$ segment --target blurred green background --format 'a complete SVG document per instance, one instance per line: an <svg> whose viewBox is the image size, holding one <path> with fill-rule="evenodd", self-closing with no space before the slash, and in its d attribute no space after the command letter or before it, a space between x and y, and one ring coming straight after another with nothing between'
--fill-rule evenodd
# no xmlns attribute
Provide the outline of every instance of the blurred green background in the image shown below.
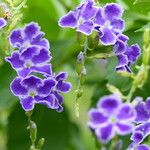
<svg viewBox="0 0 150 150"><path fill-rule="evenodd" d="M42 150L97 150L96 144L95 140L87 126L88 117L87 113L90 107L94 107L99 98L109 93L106 87L107 82L113 84L126 94L130 89L132 80L126 77L122 77L115 72L116 58L111 58L107 60L87 60L86 63L87 74L84 86L84 94L79 100L79 111L80 115L78 119L75 114L75 100L76 96L75 92L78 83L76 69L76 58L78 54L82 49L82 48L78 42L75 31L71 29L63 29L59 27L57 22L59 18L65 14L71 9L75 8L80 2L80 0L28 0L27 7L23 9L23 18L22 25L31 21L38 22L42 29L45 33L51 45L51 52L53 57L52 62L54 72L65 71L69 72L69 80L73 86L72 90L69 94L65 94L64 111L63 113L57 113L56 111L45 108L45 106L36 106L32 119L36 121L38 128L38 137L45 137L46 142ZM19 103L17 98L13 96L9 89L9 85L11 81L16 75L16 74L7 62L0 66L0 150L27 150L30 144L29 135L26 129L27 125L27 118ZM103 5L109 2L116 2L120 4L124 7L125 11L123 18L126 20L126 28L124 33L130 37L129 44L136 43L140 44L141 48L143 44L143 30L150 25L150 1L148 0L124 0L100 0L100 4ZM148 79L146 85L141 89L136 92L134 96L141 96L145 98L150 95L149 91L150 87L150 79ZM125 142L123 150L125 150L130 141L124 138ZM100 45L95 52L100 53L104 48ZM137 64L140 64L140 58L139 60ZM133 70L136 71L133 65Z"/></svg>

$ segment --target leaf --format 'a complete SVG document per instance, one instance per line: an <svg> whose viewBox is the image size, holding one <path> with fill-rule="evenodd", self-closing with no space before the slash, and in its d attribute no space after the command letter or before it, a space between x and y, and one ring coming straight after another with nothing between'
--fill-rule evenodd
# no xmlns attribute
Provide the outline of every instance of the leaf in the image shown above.
<svg viewBox="0 0 150 150"><path fill-rule="evenodd" d="M0 101L0 111L2 111L2 110L10 108L16 101L17 98L11 93L9 86L11 82L15 76L15 73L8 63L5 63L4 65L0 67L0 98L1 96Z"/></svg>
<svg viewBox="0 0 150 150"><path fill-rule="evenodd" d="M143 31L147 30L145 31L150 31L150 23L147 24L143 26L139 29L134 32L139 32Z"/></svg>

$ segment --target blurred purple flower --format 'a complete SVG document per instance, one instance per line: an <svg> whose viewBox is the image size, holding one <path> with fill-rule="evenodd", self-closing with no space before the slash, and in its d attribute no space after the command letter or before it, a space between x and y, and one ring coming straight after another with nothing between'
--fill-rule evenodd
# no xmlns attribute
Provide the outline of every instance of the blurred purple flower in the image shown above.
<svg viewBox="0 0 150 150"><path fill-rule="evenodd" d="M40 31L40 28L38 24L33 22L32 22L28 24L23 28L21 29L17 29L13 30L11 34L10 35L9 39L11 46L16 47L14 48L19 48L20 51L24 49L25 48L29 47L33 45L35 45L43 47L47 49L51 48L50 47L48 40L42 37L45 35L44 33Z"/></svg>
<svg viewBox="0 0 150 150"><path fill-rule="evenodd" d="M141 101L144 99L138 99L134 100L137 101L137 105L135 107L137 115L136 119L135 120L136 124L137 122L138 124L133 131L131 138L132 141L137 144L142 143L146 137L150 134L150 98L148 97L146 101L147 102Z"/></svg>
<svg viewBox="0 0 150 150"><path fill-rule="evenodd" d="M114 45L116 42L117 38L117 34L122 33L123 30L125 25L124 26L124 22L121 18L123 13L123 8L119 5L115 3L108 3L110 4L106 4L103 8L99 8L96 15L95 20L95 29L99 32L99 36L102 44L105 45Z"/></svg>
<svg viewBox="0 0 150 150"><path fill-rule="evenodd" d="M90 35L94 29L94 18L96 14L97 10L97 6L96 8L94 0L86 0L78 6L77 7L75 10L69 12L64 16L61 18L60 19L58 23L59 23L59 26L63 27L67 28L66 27L74 28L78 29L76 30L83 33L83 34Z"/></svg>
<svg viewBox="0 0 150 150"><path fill-rule="evenodd" d="M137 146L136 150L150 150L150 147L147 145L144 144Z"/></svg>
<svg viewBox="0 0 150 150"><path fill-rule="evenodd" d="M19 76L25 77L33 72L38 72L48 74L52 74L51 67L51 65L49 63L51 59L50 53L49 50L48 50L43 47L35 46L31 46L33 47L29 47L19 52L20 51L14 51L11 56L6 58L6 61L10 63L13 68L14 69L16 70Z"/></svg>
<svg viewBox="0 0 150 150"><path fill-rule="evenodd" d="M5 19L4 18L0 18L0 29L1 29L7 25L7 23Z"/></svg>
<svg viewBox="0 0 150 150"><path fill-rule="evenodd" d="M125 135L131 133L132 129L133 129L133 125L132 121L135 119L136 115L134 108L130 105L132 104L124 103L122 103L120 98L116 95L111 95L109 96L105 96L100 99L97 105L97 108L89 110L89 122L88 124L90 128L94 131L98 139L103 143L107 143L116 135L114 134Z"/></svg>
<svg viewBox="0 0 150 150"><path fill-rule="evenodd" d="M116 71L122 72L126 71L124 72L131 72L130 66L137 61L138 58L141 54L141 50L138 44L134 44L130 46L128 46L127 41L128 41L128 37L122 34L121 34L117 36L117 41L114 46L114 51L117 56L118 60L118 63L116 67Z"/></svg>

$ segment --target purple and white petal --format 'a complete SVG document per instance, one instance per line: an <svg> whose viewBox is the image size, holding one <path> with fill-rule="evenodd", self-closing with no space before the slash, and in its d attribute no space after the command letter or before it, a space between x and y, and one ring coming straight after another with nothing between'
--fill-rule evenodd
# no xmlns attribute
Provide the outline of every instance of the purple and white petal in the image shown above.
<svg viewBox="0 0 150 150"><path fill-rule="evenodd" d="M146 110L150 113L150 98L149 96L146 100L146 105L145 106Z"/></svg>
<svg viewBox="0 0 150 150"><path fill-rule="evenodd" d="M41 48L40 50L39 48L38 54L35 54L32 59L32 61L36 66L36 64L45 63L49 62L51 59L50 53L49 50L45 49L46 48Z"/></svg>
<svg viewBox="0 0 150 150"><path fill-rule="evenodd" d="M114 126L111 124L107 124L106 126L97 128L95 131L97 137L99 141L103 143L107 143L114 137L115 133Z"/></svg>
<svg viewBox="0 0 150 150"><path fill-rule="evenodd" d="M136 131L135 133L134 131L131 137L131 140L135 143L141 143L144 139L144 137L143 132L139 131Z"/></svg>
<svg viewBox="0 0 150 150"><path fill-rule="evenodd" d="M0 29L1 29L7 25L7 23L5 19L4 18L0 18Z"/></svg>
<svg viewBox="0 0 150 150"><path fill-rule="evenodd" d="M14 68L16 70L20 68L23 68L25 62L24 61L20 59L20 55L18 51L14 51L11 56L12 57L6 57L6 59L5 60L11 64L12 68Z"/></svg>
<svg viewBox="0 0 150 150"><path fill-rule="evenodd" d="M129 61L133 63L134 62L137 60L141 53L141 50L138 44L135 44L133 45L127 49L125 54L128 56Z"/></svg>
<svg viewBox="0 0 150 150"><path fill-rule="evenodd" d="M31 42L30 40L32 46L33 45L37 45L45 48L48 49L50 48L50 45L48 40L42 37L45 35L43 32L40 32L36 37L32 38Z"/></svg>
<svg viewBox="0 0 150 150"><path fill-rule="evenodd" d="M124 20L120 19L116 19L112 20L112 21L110 25L111 25L113 30L118 33L120 33L124 30L125 24Z"/></svg>
<svg viewBox="0 0 150 150"><path fill-rule="evenodd" d="M94 17L97 11L97 8L92 4L94 4L93 1L88 1L88 2L85 6L84 10L82 10L81 17L85 20L86 20L90 19Z"/></svg>
<svg viewBox="0 0 150 150"><path fill-rule="evenodd" d="M117 39L121 40L123 42L127 42L129 39L129 37L123 34L119 34L117 37Z"/></svg>
<svg viewBox="0 0 150 150"><path fill-rule="evenodd" d="M78 26L77 31L87 35L90 35L94 29L94 25L92 21L86 21L84 22Z"/></svg>
<svg viewBox="0 0 150 150"><path fill-rule="evenodd" d="M105 96L100 99L97 105L98 109L100 109L110 114L111 113L116 112L114 111L118 111L118 107L119 108L121 104L121 99L117 96L119 95L108 95L110 96Z"/></svg>
<svg viewBox="0 0 150 150"><path fill-rule="evenodd" d="M107 4L103 7L102 14L104 18L108 20L112 20L117 19L121 17L123 13L123 8L119 5L116 3L109 3Z"/></svg>
<svg viewBox="0 0 150 150"><path fill-rule="evenodd" d="M114 46L114 50L115 54L120 55L118 54L123 54L126 50L126 43L122 42L124 41L118 40L117 40Z"/></svg>
<svg viewBox="0 0 150 150"><path fill-rule="evenodd" d="M45 97L49 95L51 91L52 88L56 85L56 81L52 78L47 78L49 79L45 79L42 86L37 87L37 91L39 96L41 96Z"/></svg>
<svg viewBox="0 0 150 150"><path fill-rule="evenodd" d="M128 60L126 55L122 54L118 55L117 54L118 62L117 67L124 66L128 64Z"/></svg>
<svg viewBox="0 0 150 150"><path fill-rule="evenodd" d="M68 73L66 72L60 72L60 73L56 75L56 80L59 81L66 80L68 77Z"/></svg>
<svg viewBox="0 0 150 150"><path fill-rule="evenodd" d="M133 128L133 124L127 122L125 123L120 122L116 123L116 128L119 135L126 135L132 132Z"/></svg>
<svg viewBox="0 0 150 150"><path fill-rule="evenodd" d="M56 89L61 92L65 93L70 91L72 86L71 85L69 82L59 81L56 86Z"/></svg>
<svg viewBox="0 0 150 150"><path fill-rule="evenodd" d="M78 26L77 20L75 16L75 13L72 11L70 11L70 12L61 18L60 17L59 23L58 21L59 26L63 27L67 27L74 28Z"/></svg>
<svg viewBox="0 0 150 150"><path fill-rule="evenodd" d="M100 40L102 44L107 46L108 45L114 45L116 42L116 36L113 31L112 31L107 28L101 28L100 31Z"/></svg>
<svg viewBox="0 0 150 150"><path fill-rule="evenodd" d="M32 22L28 24L24 27L23 31L24 37L25 40L29 40L29 41L34 37L40 32L40 28L38 24L33 22Z"/></svg>
<svg viewBox="0 0 150 150"><path fill-rule="evenodd" d="M34 109L34 105L35 103L33 98L32 97L29 97L25 98L21 98L20 101L21 104L23 109L26 111L30 111Z"/></svg>
<svg viewBox="0 0 150 150"><path fill-rule="evenodd" d="M102 8L99 8L96 14L94 23L98 25L103 26L105 23L105 19L103 19L101 12L102 14Z"/></svg>
<svg viewBox="0 0 150 150"><path fill-rule="evenodd" d="M38 87L44 85L43 81L41 81L43 80L35 76L31 75L32 76L29 76L25 78L21 81L21 85L22 85L26 88L30 90L31 89L32 90L36 90L37 88Z"/></svg>
<svg viewBox="0 0 150 150"><path fill-rule="evenodd" d="M150 150L150 147L148 145L142 144L143 145L138 145L136 149L137 150Z"/></svg>
<svg viewBox="0 0 150 150"><path fill-rule="evenodd" d="M28 92L28 91L24 86L23 87L21 83L22 79L19 77L18 77L14 79L10 85L10 88L12 92L15 96L27 96Z"/></svg>
<svg viewBox="0 0 150 150"><path fill-rule="evenodd" d="M146 121L150 118L150 114L149 113L146 109L145 103L143 102L139 102L135 107L135 108L137 115L137 116L135 120L138 124L139 123Z"/></svg>
<svg viewBox="0 0 150 150"><path fill-rule="evenodd" d="M47 75L52 75L52 69L51 64L48 64L44 65L40 65L31 67L31 70L30 68L31 72L42 73L46 74Z"/></svg>
<svg viewBox="0 0 150 150"><path fill-rule="evenodd" d="M119 121L134 121L134 120L136 117L136 113L135 108L130 105L132 104L123 104L118 111L117 117Z"/></svg>
<svg viewBox="0 0 150 150"><path fill-rule="evenodd" d="M19 48L23 45L24 39L23 40L22 30L20 29L15 29L17 30L13 30L10 35L9 37L9 41L11 45L11 46Z"/></svg>
<svg viewBox="0 0 150 150"><path fill-rule="evenodd" d="M108 119L108 116L105 114L101 112L97 109L91 109L88 114L89 118L89 123L88 124L90 128L94 129L100 126L102 126L107 123Z"/></svg>
<svg viewBox="0 0 150 150"><path fill-rule="evenodd" d="M30 74L31 73L31 69L29 68L22 68L24 69L20 69L17 71L18 75L19 76L20 76L24 78Z"/></svg>

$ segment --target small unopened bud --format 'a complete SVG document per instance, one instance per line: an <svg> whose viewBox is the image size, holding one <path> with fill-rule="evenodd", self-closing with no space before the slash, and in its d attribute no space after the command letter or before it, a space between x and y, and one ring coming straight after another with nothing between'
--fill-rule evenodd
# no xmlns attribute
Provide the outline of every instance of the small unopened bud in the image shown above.
<svg viewBox="0 0 150 150"><path fill-rule="evenodd" d="M119 140L116 145L115 148L115 150L121 150L123 145L122 140Z"/></svg>
<svg viewBox="0 0 150 150"><path fill-rule="evenodd" d="M37 129L36 125L32 120L30 123L30 137L33 142L36 140L37 134Z"/></svg>
<svg viewBox="0 0 150 150"><path fill-rule="evenodd" d="M84 60L84 55L82 51L78 54L77 59L78 64L79 63L82 63Z"/></svg>
<svg viewBox="0 0 150 150"><path fill-rule="evenodd" d="M42 138L38 141L37 148L41 149L43 146L45 142L45 140L46 139Z"/></svg>

